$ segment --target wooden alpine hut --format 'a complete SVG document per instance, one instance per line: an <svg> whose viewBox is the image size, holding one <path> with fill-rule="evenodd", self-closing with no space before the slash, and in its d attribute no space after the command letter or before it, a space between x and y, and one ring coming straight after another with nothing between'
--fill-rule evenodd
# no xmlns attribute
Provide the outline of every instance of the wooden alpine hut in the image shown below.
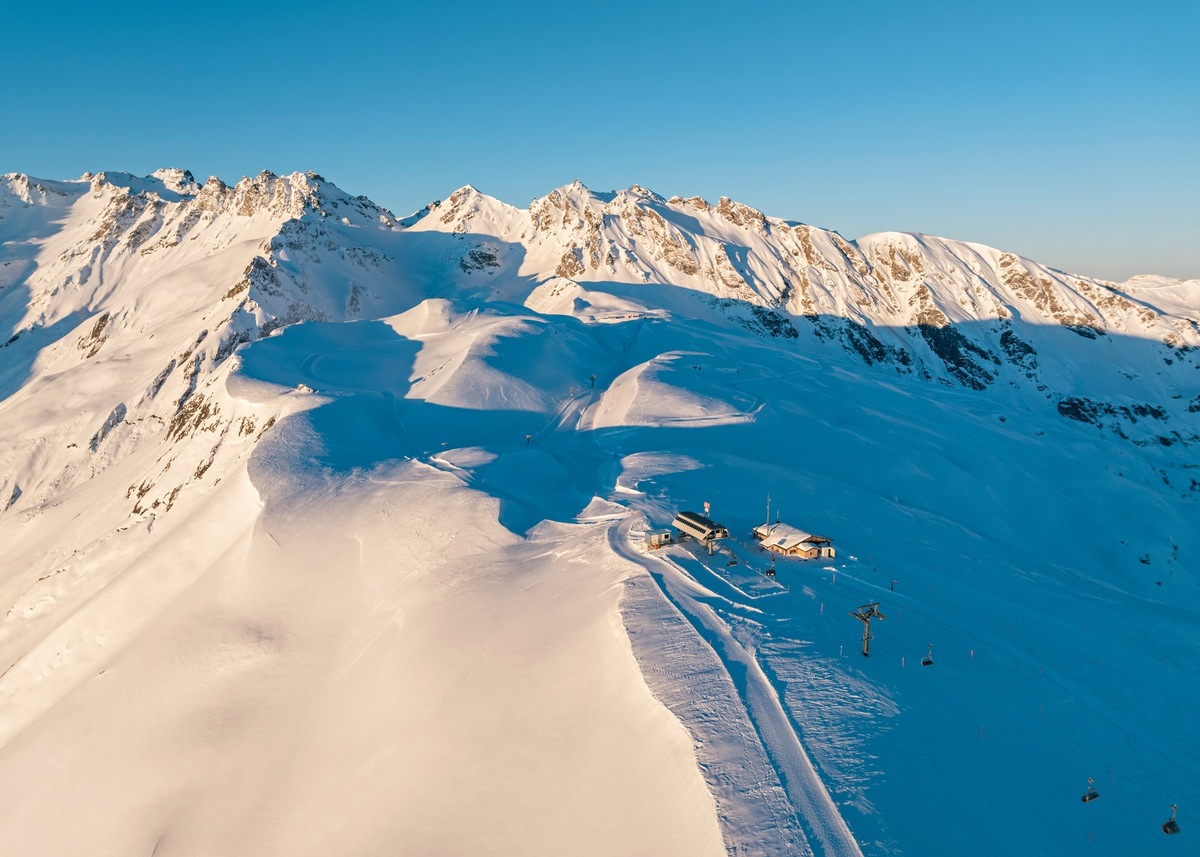
<svg viewBox="0 0 1200 857"><path fill-rule="evenodd" d="M809 533L781 522L770 524L765 523L754 528L752 535L761 542L764 549L783 555L804 558L834 558L836 554L830 539Z"/></svg>

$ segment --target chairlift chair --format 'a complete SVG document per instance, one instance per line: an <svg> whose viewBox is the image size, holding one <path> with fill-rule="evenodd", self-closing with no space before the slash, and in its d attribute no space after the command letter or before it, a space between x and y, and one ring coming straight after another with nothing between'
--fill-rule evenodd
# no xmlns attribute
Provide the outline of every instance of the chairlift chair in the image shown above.
<svg viewBox="0 0 1200 857"><path fill-rule="evenodd" d="M1178 834L1180 829L1176 820L1177 806L1172 804L1172 814L1170 818L1161 825L1162 829L1165 834L1171 835Z"/></svg>
<svg viewBox="0 0 1200 857"><path fill-rule="evenodd" d="M926 655L921 658L921 666L928 666L933 665L934 662L932 656L932 643L929 644L929 649Z"/></svg>
<svg viewBox="0 0 1200 857"><path fill-rule="evenodd" d="M1090 777L1089 776L1087 789L1081 798L1081 801L1085 803L1090 802L1099 797L1099 793L1094 787L1094 778Z"/></svg>

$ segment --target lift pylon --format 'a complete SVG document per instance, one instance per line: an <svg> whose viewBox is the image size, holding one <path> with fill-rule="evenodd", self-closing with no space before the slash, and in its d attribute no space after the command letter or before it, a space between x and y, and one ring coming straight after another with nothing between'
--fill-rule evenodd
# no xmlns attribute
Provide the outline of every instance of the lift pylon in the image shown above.
<svg viewBox="0 0 1200 857"><path fill-rule="evenodd" d="M864 629L862 641L862 654L869 657L869 643L872 638L870 631L870 622L872 618L885 619L887 616L878 610L879 602L874 602L869 604L861 606L855 611L851 611L850 615L860 620L864 625Z"/></svg>

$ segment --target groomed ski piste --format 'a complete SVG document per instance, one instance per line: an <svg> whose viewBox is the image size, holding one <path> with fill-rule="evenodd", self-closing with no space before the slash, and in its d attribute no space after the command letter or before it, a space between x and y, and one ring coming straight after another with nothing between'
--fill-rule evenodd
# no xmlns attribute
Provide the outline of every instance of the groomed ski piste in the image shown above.
<svg viewBox="0 0 1200 857"><path fill-rule="evenodd" d="M1 230L0 321L16 335L0 352L1 499L0 834L15 854L348 854L1124 855L1200 851L1190 817L1200 798L1190 764L1197 719L1196 429L1196 284L1147 278L1118 290L1132 306L1096 305L1103 328L1076 330L1087 290L1022 298L977 264L960 294L939 279L945 251L1001 261L1000 252L921 236L916 263L943 312L996 299L1018 320L953 319L964 361L939 368L938 336L889 318L844 328L832 304L814 322L757 298L772 225L724 202L725 213L632 190L604 196L570 185L522 212L472 192L403 220L312 177L261 177L225 190L173 173L62 184L11 179ZM553 211L624 204L659 213L607 273L526 232ZM834 539L836 559L770 561L749 533L766 518L766 497L782 520ZM711 557L693 541L648 551L641 535L707 503L732 534ZM814 262L812 300L841 302L863 285ZM855 609L876 601L882 613L865 659ZM813 229L807 254L837 242ZM1181 833L1162 834L1175 803ZM687 252L714 275L688 274ZM1054 273L1055 290L1084 280ZM1080 801L1091 776L1101 797Z"/></svg>

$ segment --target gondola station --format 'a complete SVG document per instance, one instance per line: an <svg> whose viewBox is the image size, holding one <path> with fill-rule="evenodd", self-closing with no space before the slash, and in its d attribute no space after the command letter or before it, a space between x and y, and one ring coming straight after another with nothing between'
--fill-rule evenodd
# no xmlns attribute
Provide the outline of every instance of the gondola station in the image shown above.
<svg viewBox="0 0 1200 857"><path fill-rule="evenodd" d="M729 538L729 532L727 528L696 512L680 511L671 524L680 532L680 538L690 536L704 544L709 554L713 553L715 540Z"/></svg>

